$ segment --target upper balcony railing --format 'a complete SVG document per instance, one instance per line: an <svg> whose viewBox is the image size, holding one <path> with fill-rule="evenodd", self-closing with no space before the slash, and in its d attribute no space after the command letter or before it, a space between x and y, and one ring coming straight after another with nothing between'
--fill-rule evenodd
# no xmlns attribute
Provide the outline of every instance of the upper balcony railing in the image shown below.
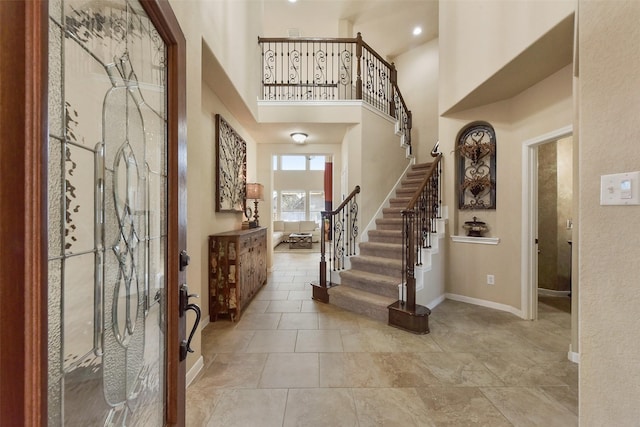
<svg viewBox="0 0 640 427"><path fill-rule="evenodd" d="M396 131L401 135L403 146L411 147L411 114L406 105L397 84L397 74L394 64L388 62L363 41L360 33L354 38L258 38L262 51L262 99L284 101L324 101L363 100L382 112L395 118L397 125Z"/></svg>

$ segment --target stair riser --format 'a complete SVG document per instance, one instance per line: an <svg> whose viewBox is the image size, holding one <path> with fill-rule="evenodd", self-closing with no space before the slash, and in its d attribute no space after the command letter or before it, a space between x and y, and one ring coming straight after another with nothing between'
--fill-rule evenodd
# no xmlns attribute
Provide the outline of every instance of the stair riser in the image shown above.
<svg viewBox="0 0 640 427"><path fill-rule="evenodd" d="M372 242L383 243L387 243L402 244L402 236L400 232L399 231L397 236L383 235L378 235L372 234L370 233L369 237L369 241Z"/></svg>
<svg viewBox="0 0 640 427"><path fill-rule="evenodd" d="M399 281L401 277L401 265L397 265L397 267L391 267L386 264L378 263L370 263L361 259L357 257L352 257L351 262L352 270L359 270L372 273L384 275L395 278L397 278Z"/></svg>
<svg viewBox="0 0 640 427"><path fill-rule="evenodd" d="M395 222L381 223L377 223L376 226L378 230L398 231L402 230L402 221L393 221Z"/></svg>
<svg viewBox="0 0 640 427"><path fill-rule="evenodd" d="M426 175L426 171L412 171L407 173L407 179L412 180L424 179L424 178Z"/></svg>
<svg viewBox="0 0 640 427"><path fill-rule="evenodd" d="M347 278L341 278L341 286L347 286L390 298L394 298L398 297L398 286L396 285L383 284L371 282L369 282L364 279L361 281L351 277Z"/></svg>
<svg viewBox="0 0 640 427"><path fill-rule="evenodd" d="M400 199L401 198L409 198L414 196L412 195L416 194L416 192L417 188L398 188L396 191L396 197Z"/></svg>
<svg viewBox="0 0 640 427"><path fill-rule="evenodd" d="M336 295L332 295L330 301L332 305L335 305L349 311L366 316L375 320L387 323L388 319L388 311L387 307L371 305L372 304L364 304L360 301L345 297Z"/></svg>
<svg viewBox="0 0 640 427"><path fill-rule="evenodd" d="M364 256L372 256L379 257L387 259L402 259L401 244L398 248L394 250L390 249L370 248L366 247L360 249L360 254Z"/></svg>
<svg viewBox="0 0 640 427"><path fill-rule="evenodd" d="M410 200L409 198L405 198L403 199L390 199L390 207L393 208L398 208L405 209L407 205Z"/></svg>
<svg viewBox="0 0 640 427"><path fill-rule="evenodd" d="M405 183L402 183L400 187L397 189L417 189L422 182L422 180L417 180L415 181L409 181Z"/></svg>

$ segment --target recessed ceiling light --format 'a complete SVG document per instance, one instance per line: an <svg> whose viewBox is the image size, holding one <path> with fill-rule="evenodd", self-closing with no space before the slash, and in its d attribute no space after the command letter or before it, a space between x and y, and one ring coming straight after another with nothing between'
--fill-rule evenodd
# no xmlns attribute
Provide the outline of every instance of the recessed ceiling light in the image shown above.
<svg viewBox="0 0 640 427"><path fill-rule="evenodd" d="M287 0L291 3L294 3L298 0Z"/></svg>
<svg viewBox="0 0 640 427"><path fill-rule="evenodd" d="M416 26L413 30L413 35L416 36L421 34L422 32L422 28L420 26Z"/></svg>

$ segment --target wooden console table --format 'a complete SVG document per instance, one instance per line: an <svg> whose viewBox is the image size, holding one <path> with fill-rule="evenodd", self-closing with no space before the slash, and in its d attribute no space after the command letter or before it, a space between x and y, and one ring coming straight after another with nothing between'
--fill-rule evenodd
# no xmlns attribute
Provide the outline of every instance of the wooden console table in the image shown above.
<svg viewBox="0 0 640 427"><path fill-rule="evenodd" d="M208 264L209 278L209 312L211 321L216 321L219 315L228 315L232 321L238 319L241 313L259 290L266 282L267 278L266 258L267 254L266 245L266 228L256 228L252 229L232 231L209 236L209 260Z"/></svg>

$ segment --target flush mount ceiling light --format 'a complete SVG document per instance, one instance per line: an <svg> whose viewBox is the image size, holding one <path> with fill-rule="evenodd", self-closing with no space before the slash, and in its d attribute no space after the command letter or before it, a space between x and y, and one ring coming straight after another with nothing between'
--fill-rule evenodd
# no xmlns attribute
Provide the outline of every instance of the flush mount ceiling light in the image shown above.
<svg viewBox="0 0 640 427"><path fill-rule="evenodd" d="M304 144L308 136L307 134L299 132L295 132L290 135L293 140L296 144Z"/></svg>
<svg viewBox="0 0 640 427"><path fill-rule="evenodd" d="M413 30L413 35L416 36L421 34L422 32L422 28L420 26L416 26Z"/></svg>

